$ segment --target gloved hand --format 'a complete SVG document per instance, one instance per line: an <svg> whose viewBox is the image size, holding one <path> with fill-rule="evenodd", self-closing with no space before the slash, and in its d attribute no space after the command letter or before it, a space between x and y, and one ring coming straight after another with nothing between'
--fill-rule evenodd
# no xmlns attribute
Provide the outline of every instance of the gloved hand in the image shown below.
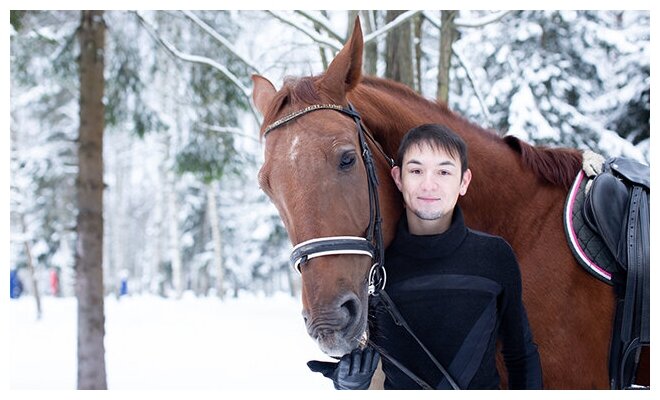
<svg viewBox="0 0 660 400"><path fill-rule="evenodd" d="M361 390L368 389L373 375L380 359L380 355L373 348L368 346L364 349L355 349L350 353L343 356L338 363L317 361L310 361L306 364L314 372L319 372L333 381L335 388L339 390Z"/></svg>

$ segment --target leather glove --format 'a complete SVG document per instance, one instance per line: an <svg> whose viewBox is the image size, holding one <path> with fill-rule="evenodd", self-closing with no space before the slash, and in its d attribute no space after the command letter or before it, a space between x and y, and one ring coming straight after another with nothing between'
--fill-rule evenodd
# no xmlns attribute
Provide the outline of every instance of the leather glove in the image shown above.
<svg viewBox="0 0 660 400"><path fill-rule="evenodd" d="M319 372L333 381L335 388L339 390L361 390L368 389L381 356L373 348L368 346L364 349L355 349L350 353L343 356L338 363L317 361L315 360L306 363L312 372Z"/></svg>

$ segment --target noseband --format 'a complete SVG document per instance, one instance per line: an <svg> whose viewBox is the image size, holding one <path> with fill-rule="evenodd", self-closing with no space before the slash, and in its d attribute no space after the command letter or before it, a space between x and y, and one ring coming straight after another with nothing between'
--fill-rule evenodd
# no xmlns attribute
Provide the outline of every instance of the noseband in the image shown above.
<svg viewBox="0 0 660 400"><path fill-rule="evenodd" d="M367 174L367 180L369 193L370 221L366 233L366 237L348 236L335 236L315 238L297 244L291 252L290 261L295 270L301 273L302 265L306 264L309 260L318 257L332 255L360 255L369 256L374 262L369 272L368 279L368 291L370 295L376 294L384 288L386 281L386 275L384 267L384 248L382 232L382 224L377 187L378 182L372 153L367 142L367 136L373 142L389 163L391 168L395 162L386 154L362 124L360 115L354 109L352 105L348 102L348 108L335 104L317 104L289 114L267 126L264 131L264 137L277 128L308 113L319 110L334 110L352 118L356 125L363 160Z"/></svg>

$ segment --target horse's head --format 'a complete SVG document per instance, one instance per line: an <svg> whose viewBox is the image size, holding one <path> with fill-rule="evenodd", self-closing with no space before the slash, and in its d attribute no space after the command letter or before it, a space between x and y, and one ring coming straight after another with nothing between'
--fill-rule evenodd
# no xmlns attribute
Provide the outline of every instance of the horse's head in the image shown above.
<svg viewBox="0 0 660 400"><path fill-rule="evenodd" d="M355 122L350 116L332 109L320 109L297 116L289 121L288 117L312 105L321 104L348 105L346 94L356 86L361 76L362 52L362 34L358 20L351 38L323 75L286 81L280 92L264 77L254 76L253 101L265 118L261 134L265 134L265 161L259 173L260 186L276 206L293 246L313 239L341 236L364 237L370 222L370 200L367 182L367 172L363 160ZM325 255L301 260L303 315L308 332L327 355L342 356L358 346L367 329L367 277L373 262L371 257L360 254ZM278 126L271 130L267 127L275 122Z"/></svg>

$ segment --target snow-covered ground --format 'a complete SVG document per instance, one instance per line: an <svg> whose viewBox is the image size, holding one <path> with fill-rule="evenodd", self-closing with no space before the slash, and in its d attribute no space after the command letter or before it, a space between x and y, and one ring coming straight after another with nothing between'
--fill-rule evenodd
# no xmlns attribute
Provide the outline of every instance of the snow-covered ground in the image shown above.
<svg viewBox="0 0 660 400"><path fill-rule="evenodd" d="M106 326L106 364L109 389L134 390L283 390L287 391L310 390L334 391L330 381L320 375L309 371L305 363L310 359L329 360L307 335L300 314L300 301L284 294L278 294L273 297L246 295L222 301L216 298L198 298L186 295L181 300L165 299L149 295L105 298ZM43 318L36 321L35 298L23 296L9 302L9 389L76 389L76 298L43 297Z"/></svg>

